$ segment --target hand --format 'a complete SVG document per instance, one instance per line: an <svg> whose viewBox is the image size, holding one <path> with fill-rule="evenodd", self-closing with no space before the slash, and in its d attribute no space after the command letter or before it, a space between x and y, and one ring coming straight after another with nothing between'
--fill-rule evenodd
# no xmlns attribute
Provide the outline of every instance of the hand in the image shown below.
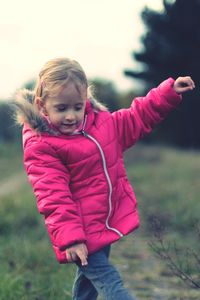
<svg viewBox="0 0 200 300"><path fill-rule="evenodd" d="M186 92L190 90L193 90L195 87L195 85L193 81L190 76L186 76L184 77L178 77L175 81L173 87L176 93L180 94Z"/></svg>
<svg viewBox="0 0 200 300"><path fill-rule="evenodd" d="M73 262L77 260L79 258L81 261L82 266L86 266L88 264L87 260L88 252L86 245L84 243L81 243L73 245L72 246L66 249L66 257L68 261L69 262Z"/></svg>

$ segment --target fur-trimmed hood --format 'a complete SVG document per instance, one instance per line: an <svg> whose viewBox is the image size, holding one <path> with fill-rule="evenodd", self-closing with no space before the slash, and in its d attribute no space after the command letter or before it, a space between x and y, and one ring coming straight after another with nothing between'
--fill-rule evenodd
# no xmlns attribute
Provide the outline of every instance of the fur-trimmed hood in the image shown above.
<svg viewBox="0 0 200 300"><path fill-rule="evenodd" d="M21 90L17 93L16 98L14 102L16 119L16 122L21 125L27 124L34 130L39 133L46 132L50 133L51 134L56 134L55 130L44 116L40 113L36 107L33 102L34 100L34 92L26 89L22 89L24 90ZM108 109L101 103L95 99L91 97L87 99L91 106L95 113L96 112L103 111L107 111Z"/></svg>

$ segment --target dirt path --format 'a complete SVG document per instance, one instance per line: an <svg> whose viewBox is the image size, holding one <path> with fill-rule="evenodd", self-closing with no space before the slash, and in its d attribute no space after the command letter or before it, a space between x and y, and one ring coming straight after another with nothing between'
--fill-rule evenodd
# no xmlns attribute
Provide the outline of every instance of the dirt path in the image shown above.
<svg viewBox="0 0 200 300"><path fill-rule="evenodd" d="M15 174L10 177L6 179L1 182L0 183L0 198L4 196L6 196L20 189L27 181L27 180L26 176L24 172L20 172L20 173Z"/></svg>

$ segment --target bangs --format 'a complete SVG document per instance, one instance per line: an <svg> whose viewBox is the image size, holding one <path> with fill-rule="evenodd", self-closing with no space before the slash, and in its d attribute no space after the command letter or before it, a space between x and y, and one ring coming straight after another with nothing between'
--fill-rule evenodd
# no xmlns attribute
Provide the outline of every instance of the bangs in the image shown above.
<svg viewBox="0 0 200 300"><path fill-rule="evenodd" d="M57 97L64 88L68 88L66 87L70 84L73 84L75 88L80 95L80 97L83 93L83 90L84 88L87 93L87 88L88 88L86 84L77 80L73 80L69 78L66 80L55 82L52 84L49 83L45 88L45 94L44 96L45 98L50 97Z"/></svg>

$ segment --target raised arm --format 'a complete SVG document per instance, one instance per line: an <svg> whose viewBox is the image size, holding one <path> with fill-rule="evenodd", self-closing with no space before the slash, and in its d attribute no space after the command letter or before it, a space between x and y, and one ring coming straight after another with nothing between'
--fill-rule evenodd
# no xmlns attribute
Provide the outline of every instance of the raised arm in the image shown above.
<svg viewBox="0 0 200 300"><path fill-rule="evenodd" d="M158 87L153 89L144 97L139 97L134 99L129 109L122 109L117 111L112 114L115 124L119 141L122 146L123 151L130 147L134 144L140 139L152 131L156 124L160 123L168 114L174 108L180 103L182 98L179 92L184 92L190 89L194 88L194 83L189 79L186 80L185 77L180 77L183 79L178 79L175 81L174 79L170 78L161 83Z"/></svg>

